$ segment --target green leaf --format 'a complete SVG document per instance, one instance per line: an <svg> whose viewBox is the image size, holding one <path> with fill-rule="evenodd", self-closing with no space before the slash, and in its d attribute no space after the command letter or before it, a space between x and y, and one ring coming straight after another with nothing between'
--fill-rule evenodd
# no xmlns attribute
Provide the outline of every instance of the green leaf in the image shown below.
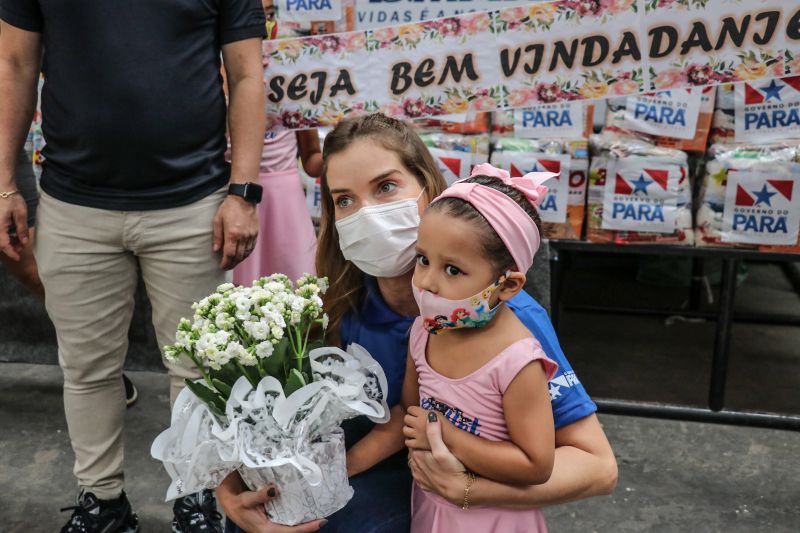
<svg viewBox="0 0 800 533"><path fill-rule="evenodd" d="M279 343L274 346L274 350L271 356L265 359L260 362L262 368L267 374L277 379L283 384L285 381L285 364L288 359L291 348L288 337L284 337Z"/></svg>
<svg viewBox="0 0 800 533"><path fill-rule="evenodd" d="M185 382L187 386L198 398L209 406L214 413L220 416L223 416L225 411L225 401L220 397L216 391L203 384L202 382L196 382L186 379Z"/></svg>
<svg viewBox="0 0 800 533"><path fill-rule="evenodd" d="M227 400L230 396L232 389L228 384L224 382L214 378L212 378L212 383L216 390L220 393L221 397Z"/></svg>
<svg viewBox="0 0 800 533"><path fill-rule="evenodd" d="M289 372L284 389L284 394L288 397L294 392L306 385L306 381L303 375L296 368L292 368Z"/></svg>

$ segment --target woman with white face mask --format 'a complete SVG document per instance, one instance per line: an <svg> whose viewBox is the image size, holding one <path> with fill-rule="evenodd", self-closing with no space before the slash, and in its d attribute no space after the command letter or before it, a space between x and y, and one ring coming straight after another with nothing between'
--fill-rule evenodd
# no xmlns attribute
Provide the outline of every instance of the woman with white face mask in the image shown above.
<svg viewBox="0 0 800 533"><path fill-rule="evenodd" d="M324 168L321 184L321 222L316 261L317 273L331 281L324 303L330 318L326 342L344 347L353 342L363 345L382 366L387 376L391 419L387 424L374 426L364 418L345 422L348 473L356 495L345 508L328 518L323 531L346 533L407 533L410 526L411 464L417 484L461 507L468 481L470 504L529 509L610 493L616 483L617 468L613 453L595 414L596 407L583 389L561 350L546 311L527 294L520 293L507 304L541 343L547 356L558 363L559 371L550 384L557 448L552 476L546 484L525 487L498 483L485 479L469 480L457 459L447 451L463 445L461 430L436 423L427 428L427 411L413 405L406 412L399 403L407 363L408 335L418 311L411 284L416 256L415 250L420 214L447 185L421 138L403 122L376 114L343 121L326 137L323 152ZM227 480L217 492L224 509L249 520L264 520L264 527L253 531L271 532L262 508L251 505L262 500L233 480ZM410 458L403 442L396 439L397 425L428 429L429 439L437 454L415 451ZM448 406L433 406L440 411Z"/></svg>

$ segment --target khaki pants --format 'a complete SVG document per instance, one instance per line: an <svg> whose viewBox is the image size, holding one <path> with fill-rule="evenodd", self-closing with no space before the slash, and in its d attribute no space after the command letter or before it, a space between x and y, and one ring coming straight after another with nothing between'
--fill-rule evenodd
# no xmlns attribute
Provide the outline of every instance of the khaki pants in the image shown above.
<svg viewBox="0 0 800 533"><path fill-rule="evenodd" d="M81 488L94 492L101 500L119 496L123 486L123 430L125 411L124 387L121 377L128 346L128 332L133 310L138 267L141 271L153 312L153 321L159 346L172 344L180 317L192 317L191 304L209 294L229 277L219 267L220 258L212 253L212 220L225 195L221 190L191 205L170 209L147 211L114 211L84 207L62 202L42 193L38 214L35 253L46 294L46 308L57 332L59 359L64 375L64 404L71 442L75 455L74 472ZM189 364L177 365L164 361L170 375L170 395L172 402L182 387L184 378L199 377Z"/></svg>

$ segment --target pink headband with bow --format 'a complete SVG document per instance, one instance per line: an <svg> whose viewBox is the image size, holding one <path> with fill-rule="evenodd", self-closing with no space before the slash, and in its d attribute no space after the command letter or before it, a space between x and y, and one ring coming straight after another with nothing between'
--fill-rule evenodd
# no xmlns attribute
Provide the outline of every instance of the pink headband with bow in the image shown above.
<svg viewBox="0 0 800 533"><path fill-rule="evenodd" d="M540 235L535 223L519 204L503 192L475 183L466 183L460 179L431 202L436 202L445 198L457 198L467 201L483 216L497 233L509 251L519 271L525 273L532 266L534 256L540 245ZM475 166L470 177L482 175L498 178L504 183L520 191L533 206L537 209L549 189L541 183L559 175L551 172L533 172L520 177L511 177L509 172L486 163Z"/></svg>

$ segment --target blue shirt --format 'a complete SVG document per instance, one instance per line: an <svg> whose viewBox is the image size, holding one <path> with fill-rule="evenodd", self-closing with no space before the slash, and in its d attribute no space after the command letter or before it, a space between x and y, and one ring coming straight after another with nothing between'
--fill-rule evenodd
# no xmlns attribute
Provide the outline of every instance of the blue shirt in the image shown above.
<svg viewBox="0 0 800 533"><path fill-rule="evenodd" d="M389 308L381 296L374 278L365 277L365 291L361 311L349 313L342 318L341 335L343 347L354 342L364 347L381 365L386 375L389 389L388 402L391 407L400 402L407 357L409 332L415 318L400 315ZM564 427L595 412L597 408L578 379L562 351L555 332L546 311L529 295L523 291L508 302L509 306L540 343L547 356L558 364L558 371L549 384L554 419L556 428Z"/></svg>

